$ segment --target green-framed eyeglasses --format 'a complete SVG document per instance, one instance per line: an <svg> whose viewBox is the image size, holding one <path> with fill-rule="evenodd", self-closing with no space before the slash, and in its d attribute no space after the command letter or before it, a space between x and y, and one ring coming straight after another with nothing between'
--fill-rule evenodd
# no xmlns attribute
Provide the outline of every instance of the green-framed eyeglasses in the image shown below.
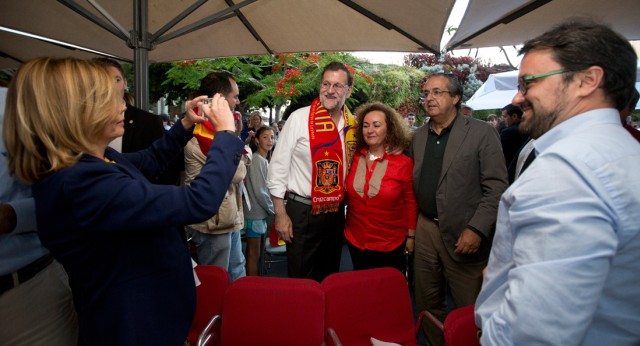
<svg viewBox="0 0 640 346"><path fill-rule="evenodd" d="M529 82L534 80L543 78L554 75L570 72L570 70L564 69L552 71L545 73L535 75L525 76L518 79L518 91L524 96L527 92L529 88Z"/></svg>

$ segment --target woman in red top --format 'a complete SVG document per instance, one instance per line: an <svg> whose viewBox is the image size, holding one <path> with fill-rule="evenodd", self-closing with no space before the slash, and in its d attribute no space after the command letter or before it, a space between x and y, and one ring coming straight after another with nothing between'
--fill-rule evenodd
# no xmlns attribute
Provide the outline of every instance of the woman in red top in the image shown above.
<svg viewBox="0 0 640 346"><path fill-rule="evenodd" d="M346 182L347 212L345 234L355 270L389 266L403 271L405 252L412 253L414 248L414 240L417 217L417 207L412 182L413 161L405 155L390 155L385 152L385 148L405 148L410 142L410 132L402 117L392 108L380 103L370 103L362 106L357 110L356 151Z"/></svg>

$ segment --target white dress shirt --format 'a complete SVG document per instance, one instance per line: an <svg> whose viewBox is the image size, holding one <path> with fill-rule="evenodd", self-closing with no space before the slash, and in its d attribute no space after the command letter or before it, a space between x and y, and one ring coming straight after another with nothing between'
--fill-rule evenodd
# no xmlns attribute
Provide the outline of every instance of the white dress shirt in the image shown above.
<svg viewBox="0 0 640 346"><path fill-rule="evenodd" d="M290 191L301 196L311 198L312 170L312 164L308 125L310 107L304 107L293 112L285 124L278 138L278 142L273 153L269 166L267 184L270 194L279 198L284 198L285 192ZM341 143L344 149L344 117L342 117L337 127L339 131L341 139ZM343 149L343 162L346 162L346 153ZM346 175L343 171L343 182Z"/></svg>

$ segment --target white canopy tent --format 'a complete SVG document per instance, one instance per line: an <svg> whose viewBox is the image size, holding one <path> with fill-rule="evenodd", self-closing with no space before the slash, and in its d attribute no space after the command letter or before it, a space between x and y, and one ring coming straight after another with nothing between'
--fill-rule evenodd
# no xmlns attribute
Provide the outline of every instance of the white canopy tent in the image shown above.
<svg viewBox="0 0 640 346"><path fill-rule="evenodd" d="M475 110L492 109L500 109L511 102L517 91L518 77L518 70L499 73L491 74L486 81L466 103ZM636 88L640 93L640 63L637 68L636 83ZM635 108L640 110L640 102Z"/></svg>
<svg viewBox="0 0 640 346"><path fill-rule="evenodd" d="M446 50L469 48L518 45L531 38L535 37L566 19L573 16L590 17L607 24L629 40L640 40L640 25L638 25L638 16L640 12L640 0L617 0L613 1L589 0L469 0L468 6L462 19L454 35L446 45Z"/></svg>
<svg viewBox="0 0 640 346"><path fill-rule="evenodd" d="M192 59L290 52L363 51L438 52L447 20L455 0L166 0L44 0L0 0L0 26L46 37L134 61L136 76L136 104L143 108L147 103L148 63ZM9 48L6 43L0 40L0 53ZM50 54L42 51L32 51L35 56Z"/></svg>

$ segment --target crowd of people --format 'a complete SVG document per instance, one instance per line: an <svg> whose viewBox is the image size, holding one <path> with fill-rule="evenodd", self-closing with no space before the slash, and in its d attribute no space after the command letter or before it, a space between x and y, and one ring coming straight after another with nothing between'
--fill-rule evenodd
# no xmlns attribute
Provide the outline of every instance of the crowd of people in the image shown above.
<svg viewBox="0 0 640 346"><path fill-rule="evenodd" d="M286 121L264 125L261 111L255 111L244 127L235 112L241 93L232 74L214 71L203 78L194 97L185 103L185 113L171 126L164 126L160 117L135 130L150 115L128 103L122 68L109 58L92 60L40 58L24 63L6 88L0 166L0 314L13 322L0 324L0 344L59 345L180 345L184 341L196 308L193 264L222 266L234 280L246 275L260 275L260 249L271 227L286 244L288 277L321 280L339 271L343 244L347 245L354 271L385 266L407 271L407 258L413 259L412 281L417 311L427 310L443 321L452 308L475 304L475 320L482 345L522 345L527 344L636 345L640 344L640 290L634 279L640 274L640 145L622 125L638 100L635 82L637 55L627 40L607 27L589 20L570 20L523 44L517 96L501 110L504 128L498 131L498 116L484 121L473 118L473 109L463 104L463 87L455 74L431 73L421 85L421 104L428 117L419 128L412 113L407 120L391 107L377 102L363 104L352 113L345 103L354 90L353 75L345 64L333 61L323 68L317 97L307 106L294 111ZM429 345L444 345L443 332L427 321L422 325ZM177 160L184 165L184 178L176 184L176 174L163 181ZM247 241L243 252L241 233Z"/></svg>

